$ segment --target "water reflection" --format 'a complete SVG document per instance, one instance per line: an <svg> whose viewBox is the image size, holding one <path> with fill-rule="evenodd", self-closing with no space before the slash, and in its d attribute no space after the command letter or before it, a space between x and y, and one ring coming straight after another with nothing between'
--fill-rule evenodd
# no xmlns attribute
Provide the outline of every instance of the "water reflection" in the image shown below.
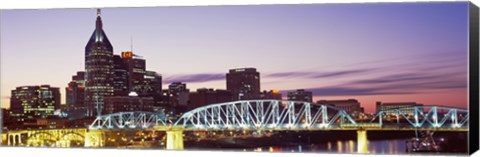
<svg viewBox="0 0 480 157"><path fill-rule="evenodd" d="M255 148L254 151L258 151L281 152L320 152L343 153L357 153L357 145L356 141L352 140L346 141L333 141L335 142L330 141L325 143L311 144L298 145L292 146L280 146L282 147L277 146L263 147ZM405 154L405 148L406 150L405 141L408 139L398 139L396 140L384 140L368 141L368 147L369 153L374 154Z"/></svg>

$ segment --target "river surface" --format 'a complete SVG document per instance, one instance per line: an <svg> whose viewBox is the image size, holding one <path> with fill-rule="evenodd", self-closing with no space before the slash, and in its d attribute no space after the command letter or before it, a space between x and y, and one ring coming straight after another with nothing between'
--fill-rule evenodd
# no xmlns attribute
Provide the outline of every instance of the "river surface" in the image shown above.
<svg viewBox="0 0 480 157"><path fill-rule="evenodd" d="M242 149L245 151L259 151L282 152L314 152L337 153L345 153L349 154L353 153L357 153L357 143L353 140L349 140L347 141L339 141L331 142L316 144L301 144L294 146L278 146L258 147L251 149ZM377 140L368 142L368 147L369 153L374 154L406 154L406 148L405 141L409 139L399 139L395 140Z"/></svg>
<svg viewBox="0 0 480 157"><path fill-rule="evenodd" d="M287 132L280 134L268 137L254 138L231 138L216 140L191 141L186 143L185 149L204 150L222 150L245 151L279 152L307 152L330 153L338 153L349 154L358 153L357 147L357 134L354 132L343 132L339 133L331 132L302 132L298 133ZM410 154L407 151L407 141L410 141L415 136L415 132L372 132L368 134L367 144L368 146L368 153L373 154ZM445 140L444 147L449 149L441 154L463 154L467 153L468 138L466 133L437 133L434 138L441 138Z"/></svg>

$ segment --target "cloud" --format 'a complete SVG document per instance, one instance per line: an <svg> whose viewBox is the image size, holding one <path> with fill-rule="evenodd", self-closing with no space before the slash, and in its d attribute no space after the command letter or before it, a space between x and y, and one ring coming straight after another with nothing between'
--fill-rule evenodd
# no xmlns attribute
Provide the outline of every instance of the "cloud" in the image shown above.
<svg viewBox="0 0 480 157"><path fill-rule="evenodd" d="M294 77L313 78L322 78L333 77L350 75L355 74L366 73L371 71L375 69L359 69L357 70L348 70L332 72L288 72L272 73L265 76L268 77L279 78L290 77Z"/></svg>
<svg viewBox="0 0 480 157"><path fill-rule="evenodd" d="M170 83L175 82L197 83L221 80L225 80L225 74L213 73L209 74L199 74L175 75L168 77L164 79L164 82Z"/></svg>
<svg viewBox="0 0 480 157"><path fill-rule="evenodd" d="M372 95L383 95L402 94L412 94L415 92L401 91L385 91L385 89L381 88L359 88L339 87L317 87L319 88L315 88L305 89L308 91L312 91L313 96L351 96ZM295 91L293 90L286 90L281 93L286 95L286 94L291 91Z"/></svg>
<svg viewBox="0 0 480 157"><path fill-rule="evenodd" d="M305 76L309 76L313 74L313 72L282 72L280 73L274 73L266 75L266 77L299 77L299 76L303 77Z"/></svg>
<svg viewBox="0 0 480 157"><path fill-rule="evenodd" d="M367 79L344 83L337 86L320 87L305 89L312 92L314 96L351 96L374 95L393 95L412 94L428 92L434 92L439 90L462 89L467 89L467 83L466 78L458 77L462 73L452 72L454 73L440 74L412 73L387 75L382 77ZM295 90L283 90L283 94L287 94L287 92Z"/></svg>
<svg viewBox="0 0 480 157"><path fill-rule="evenodd" d="M430 76L411 74L393 74L395 75L390 75L377 78L362 80L351 82L354 84L373 84L390 83L408 81L416 81L429 80L436 79L437 76Z"/></svg>
<svg viewBox="0 0 480 157"><path fill-rule="evenodd" d="M348 70L344 71L332 72L321 73L317 75L313 76L313 78L318 78L333 77L345 75L350 75L355 74L364 73L374 70L372 69L362 69L358 70Z"/></svg>

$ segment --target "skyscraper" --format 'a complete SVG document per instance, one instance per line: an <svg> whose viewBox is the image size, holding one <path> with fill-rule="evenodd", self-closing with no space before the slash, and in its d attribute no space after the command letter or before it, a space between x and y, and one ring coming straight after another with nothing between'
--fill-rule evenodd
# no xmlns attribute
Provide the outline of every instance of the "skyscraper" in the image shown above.
<svg viewBox="0 0 480 157"><path fill-rule="evenodd" d="M127 96L130 91L129 87L128 66L124 60L118 55L114 55L114 77L113 81L114 95L117 96Z"/></svg>
<svg viewBox="0 0 480 157"><path fill-rule="evenodd" d="M245 97L254 98L258 96L255 96L260 94L260 76L259 72L257 72L255 68L241 68L237 69L232 69L228 71L230 72L226 74L227 84L226 83L227 90L231 91L233 96L233 100L240 100L244 98ZM246 96L248 95L255 95L253 96Z"/></svg>
<svg viewBox="0 0 480 157"><path fill-rule="evenodd" d="M146 61L140 56L136 55L131 51L126 51L121 53L122 58L127 66L128 74L128 79L129 91L136 91L137 93L141 90L143 82L146 72Z"/></svg>
<svg viewBox="0 0 480 157"><path fill-rule="evenodd" d="M99 8L97 11L96 27L92 35L85 48L85 88L86 86L85 94L86 116L92 116L101 115L103 104L103 100L104 96L109 96L113 95L113 48L104 31L102 27L101 13Z"/></svg>

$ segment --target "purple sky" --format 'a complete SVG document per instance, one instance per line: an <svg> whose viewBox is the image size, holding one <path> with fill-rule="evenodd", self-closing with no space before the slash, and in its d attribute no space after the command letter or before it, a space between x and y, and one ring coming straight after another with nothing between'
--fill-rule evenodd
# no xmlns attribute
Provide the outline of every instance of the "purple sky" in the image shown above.
<svg viewBox="0 0 480 157"><path fill-rule="evenodd" d="M421 103L463 107L467 107L467 74L468 2L456 2L454 3L404 3L285 5L187 7L129 8L114 8L102 9L103 27L114 48L114 53L118 54L122 51L130 50L130 40L132 35L134 53L143 56L147 62L147 69L159 72L164 78L164 89L171 81L185 81L191 90L204 87L225 89L225 74L230 68L255 67L261 74L261 90L279 89L284 92L295 89L304 88L314 91L315 99L336 99L357 98L368 111L373 111L375 101L415 101ZM56 9L54 10L2 10L0 15L1 57L1 107L8 107L10 91L18 86L48 84L61 88L62 102L65 102L64 89L76 71L84 70L84 47L94 29L96 11L92 9Z"/></svg>

